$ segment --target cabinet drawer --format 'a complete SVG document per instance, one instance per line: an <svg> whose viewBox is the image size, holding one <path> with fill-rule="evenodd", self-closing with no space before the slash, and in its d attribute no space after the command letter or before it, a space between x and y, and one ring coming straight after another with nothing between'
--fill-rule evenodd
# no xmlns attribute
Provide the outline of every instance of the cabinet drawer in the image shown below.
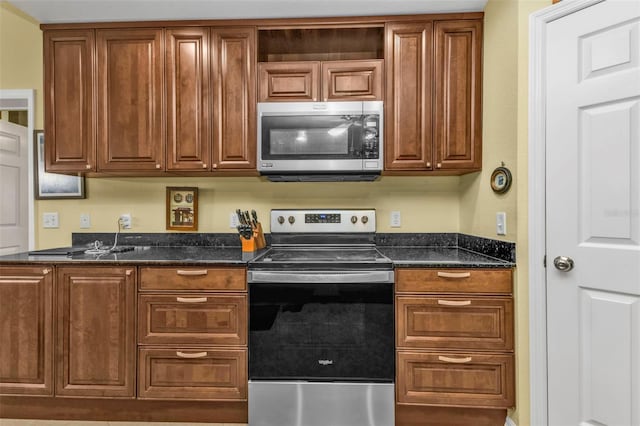
<svg viewBox="0 0 640 426"><path fill-rule="evenodd" d="M396 383L397 403L402 404L429 405L496 408L508 408L514 405L515 382L514 375L514 356L505 354L492 354L432 352L417 352L399 351L397 355L397 379Z"/></svg>
<svg viewBox="0 0 640 426"><path fill-rule="evenodd" d="M227 345L247 345L247 295L226 295L196 294L188 294L166 294L162 295L148 294L139 295L138 303L138 340L140 344L158 344Z"/></svg>
<svg viewBox="0 0 640 426"><path fill-rule="evenodd" d="M432 269L410 268L397 268L396 273L396 292L426 292L449 293L453 292L476 293L512 293L512 269Z"/></svg>
<svg viewBox="0 0 640 426"><path fill-rule="evenodd" d="M139 352L138 377L138 399L204 400L230 400L245 401L247 397L247 349L223 350L208 348L175 348L171 349L149 348L140 348Z"/></svg>
<svg viewBox="0 0 640 426"><path fill-rule="evenodd" d="M244 268L205 268L190 267L180 268L170 267L166 268L142 267L140 270L140 291L151 290L193 290L242 291L246 290L246 273Z"/></svg>
<svg viewBox="0 0 640 426"><path fill-rule="evenodd" d="M397 328L396 343L398 347L498 350L513 350L513 300L509 297L422 297L396 296L396 322Z"/></svg>

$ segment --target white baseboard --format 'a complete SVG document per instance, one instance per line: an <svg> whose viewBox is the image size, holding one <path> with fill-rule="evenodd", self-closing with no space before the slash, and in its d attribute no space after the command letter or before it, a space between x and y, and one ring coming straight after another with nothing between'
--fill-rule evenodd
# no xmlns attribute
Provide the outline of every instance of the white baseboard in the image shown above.
<svg viewBox="0 0 640 426"><path fill-rule="evenodd" d="M515 422L508 416L506 417L505 426L517 426Z"/></svg>

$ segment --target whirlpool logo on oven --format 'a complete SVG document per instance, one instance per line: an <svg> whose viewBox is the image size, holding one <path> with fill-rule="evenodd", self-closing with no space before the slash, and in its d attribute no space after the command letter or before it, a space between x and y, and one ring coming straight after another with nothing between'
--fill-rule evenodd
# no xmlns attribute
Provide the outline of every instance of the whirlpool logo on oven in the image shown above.
<svg viewBox="0 0 640 426"><path fill-rule="evenodd" d="M333 365L334 361L333 360L321 359L317 361L319 362L318 363L323 366Z"/></svg>

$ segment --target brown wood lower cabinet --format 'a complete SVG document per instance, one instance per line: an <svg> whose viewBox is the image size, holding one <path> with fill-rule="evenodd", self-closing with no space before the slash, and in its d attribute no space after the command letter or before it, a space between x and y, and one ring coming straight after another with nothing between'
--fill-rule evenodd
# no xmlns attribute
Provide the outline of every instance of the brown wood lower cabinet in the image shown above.
<svg viewBox="0 0 640 426"><path fill-rule="evenodd" d="M138 371L138 399L164 399L177 400L181 399L196 400L247 400L247 349L214 349L206 348L139 348Z"/></svg>
<svg viewBox="0 0 640 426"><path fill-rule="evenodd" d="M430 352L421 352L399 351L397 355L397 368L398 380L396 384L397 402L401 404L414 404L448 406L459 406L489 408L498 408L514 406L514 364L513 355L501 354Z"/></svg>
<svg viewBox="0 0 640 426"><path fill-rule="evenodd" d="M45 265L35 266L0 267L0 394L27 395L53 395L53 390L53 307L52 303L53 285L53 267Z"/></svg>

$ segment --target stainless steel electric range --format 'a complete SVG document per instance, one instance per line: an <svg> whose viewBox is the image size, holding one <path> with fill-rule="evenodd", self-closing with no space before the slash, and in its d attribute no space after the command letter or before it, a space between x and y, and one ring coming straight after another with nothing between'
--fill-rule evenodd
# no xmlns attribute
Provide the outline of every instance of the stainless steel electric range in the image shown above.
<svg viewBox="0 0 640 426"><path fill-rule="evenodd" d="M376 250L374 243L376 218L374 210L272 210L271 215L272 248L249 264L248 276L250 309L249 354L249 426L393 426L395 364L394 360L393 269L391 261Z"/></svg>

